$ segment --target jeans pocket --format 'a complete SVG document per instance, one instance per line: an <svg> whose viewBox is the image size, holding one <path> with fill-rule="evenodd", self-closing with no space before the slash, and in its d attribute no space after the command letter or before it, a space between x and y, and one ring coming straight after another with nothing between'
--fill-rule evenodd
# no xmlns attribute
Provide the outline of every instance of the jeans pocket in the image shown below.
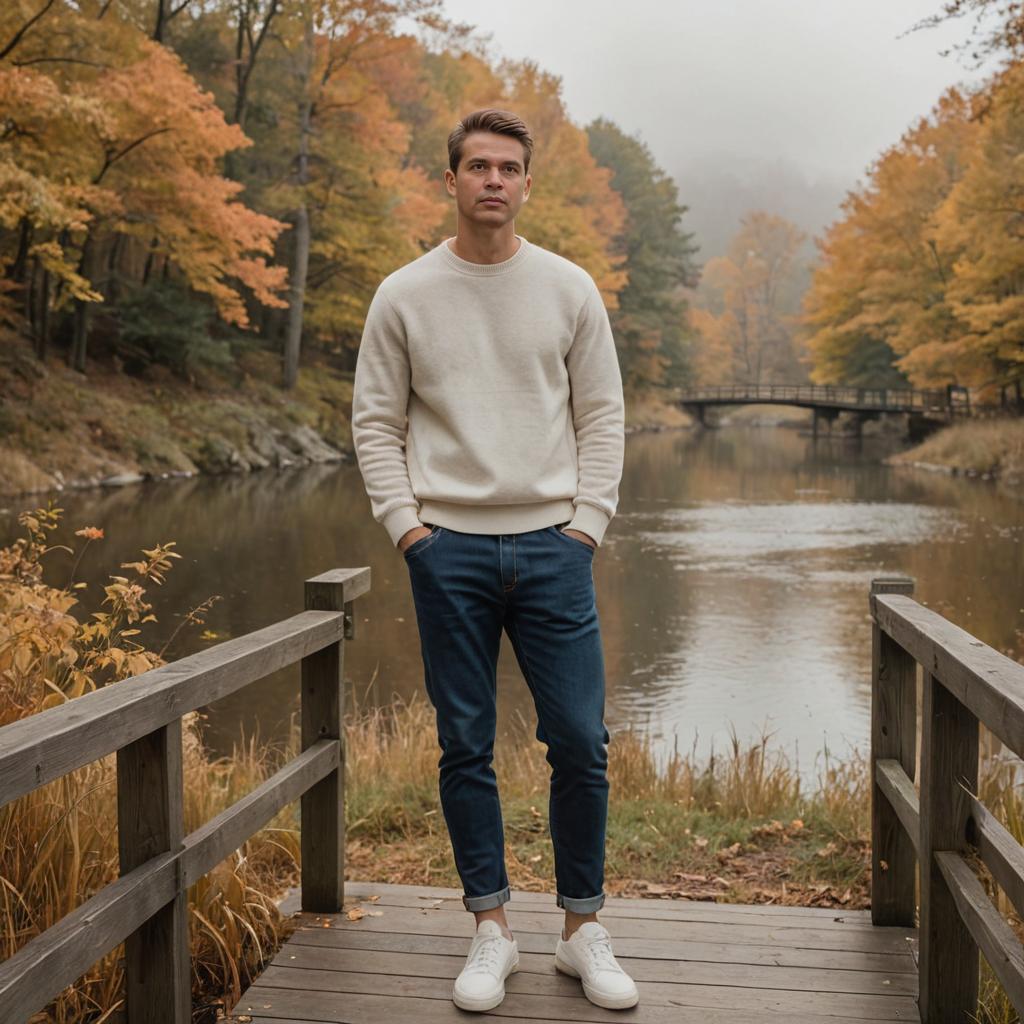
<svg viewBox="0 0 1024 1024"><path fill-rule="evenodd" d="M583 547L592 555L594 554L595 546L564 533L561 524L550 528L565 542L578 547Z"/></svg>
<svg viewBox="0 0 1024 1024"><path fill-rule="evenodd" d="M436 525L430 525L431 532L429 534L419 538L403 550L403 556L408 557L413 554L417 554L426 547L433 543L433 542L439 534L442 528Z"/></svg>

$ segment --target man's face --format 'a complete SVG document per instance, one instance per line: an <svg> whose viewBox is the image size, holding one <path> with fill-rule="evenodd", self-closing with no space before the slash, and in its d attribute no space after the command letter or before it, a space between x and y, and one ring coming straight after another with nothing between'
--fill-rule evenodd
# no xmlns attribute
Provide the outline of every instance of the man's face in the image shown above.
<svg viewBox="0 0 1024 1024"><path fill-rule="evenodd" d="M524 148L518 140L509 136L483 131L470 133L464 140L457 176L446 168L444 175L447 191L455 198L460 218L496 228L512 221L528 196L532 179L524 170Z"/></svg>

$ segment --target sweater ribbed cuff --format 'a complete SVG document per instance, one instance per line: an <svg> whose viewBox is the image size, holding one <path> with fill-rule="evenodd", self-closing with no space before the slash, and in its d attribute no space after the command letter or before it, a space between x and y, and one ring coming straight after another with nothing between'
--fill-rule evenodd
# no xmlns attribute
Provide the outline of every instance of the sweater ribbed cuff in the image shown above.
<svg viewBox="0 0 1024 1024"><path fill-rule="evenodd" d="M399 541L404 534L410 530L423 525L420 521L418 513L418 506L406 505L397 508L388 513L382 520L382 524L391 538L393 544L397 547Z"/></svg>
<svg viewBox="0 0 1024 1024"><path fill-rule="evenodd" d="M574 529L584 533L591 537L597 545L601 544L605 532L610 522L609 517L602 511L590 504L580 503L576 505L575 514L570 522L562 530Z"/></svg>

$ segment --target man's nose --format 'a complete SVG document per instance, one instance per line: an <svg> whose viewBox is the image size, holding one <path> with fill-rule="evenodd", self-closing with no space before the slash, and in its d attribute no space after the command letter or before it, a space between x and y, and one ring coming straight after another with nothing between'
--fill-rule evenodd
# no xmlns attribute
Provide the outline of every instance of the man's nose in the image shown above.
<svg viewBox="0 0 1024 1024"><path fill-rule="evenodd" d="M486 179L486 183L488 186L497 185L502 185L501 175L497 167L489 169Z"/></svg>

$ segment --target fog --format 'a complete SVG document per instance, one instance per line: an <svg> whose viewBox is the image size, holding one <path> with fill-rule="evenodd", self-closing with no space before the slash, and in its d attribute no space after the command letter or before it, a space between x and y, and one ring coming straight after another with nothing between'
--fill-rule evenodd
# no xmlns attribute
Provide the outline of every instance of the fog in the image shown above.
<svg viewBox="0 0 1024 1024"><path fill-rule="evenodd" d="M606 2L601 0L521 0L504 6L445 0L448 17L475 25L494 56L533 60L562 79L563 95L570 117L581 126L603 114L646 142L660 165L675 178L688 211L685 225L698 236L700 261L721 252L744 211L759 207L788 217L813 236L839 214L838 204L847 190L864 176L873 159L930 109L947 86L979 82L985 74L940 51L968 37L974 22L965 20L908 33L913 24L941 9L941 0L711 0Z"/></svg>

